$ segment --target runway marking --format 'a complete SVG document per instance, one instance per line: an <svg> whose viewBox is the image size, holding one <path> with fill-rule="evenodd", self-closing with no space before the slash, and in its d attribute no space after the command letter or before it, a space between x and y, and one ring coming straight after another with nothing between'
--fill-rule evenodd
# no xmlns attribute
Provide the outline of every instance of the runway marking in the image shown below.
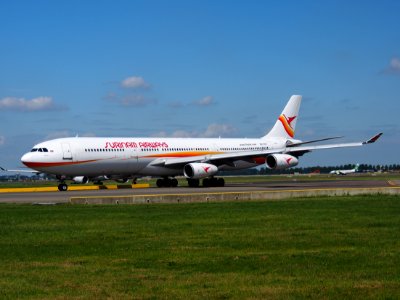
<svg viewBox="0 0 400 300"><path fill-rule="evenodd" d="M113 190L127 188L125 189L134 188L148 188L151 186L148 184L135 184L131 185L111 185L89 186L69 186L68 189L69 191L92 190L99 190L106 189ZM30 188L4 188L0 189L0 193L17 193L44 192L54 192L58 191L58 187L32 187Z"/></svg>

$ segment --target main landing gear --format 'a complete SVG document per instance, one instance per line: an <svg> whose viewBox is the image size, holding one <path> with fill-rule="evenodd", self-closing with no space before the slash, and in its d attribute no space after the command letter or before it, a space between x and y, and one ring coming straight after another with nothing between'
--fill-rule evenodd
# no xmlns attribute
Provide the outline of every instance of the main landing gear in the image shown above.
<svg viewBox="0 0 400 300"><path fill-rule="evenodd" d="M205 187L224 187L225 185L225 180L222 178L209 177L211 178L204 178L202 181L202 186ZM177 179L173 178L159 178L161 179L157 179L156 183L157 187L161 188L162 187L177 187L178 183ZM189 187L193 187L195 188L200 186L200 180L198 179L192 179L188 178L187 180L188 184Z"/></svg>
<svg viewBox="0 0 400 300"><path fill-rule="evenodd" d="M211 177L209 178L204 178L202 183L203 187L223 187L225 184L225 182L223 178L219 178ZM200 180L198 179L187 179L189 187L199 187L200 183Z"/></svg>
<svg viewBox="0 0 400 300"><path fill-rule="evenodd" d="M203 187L223 187L225 184L225 182L223 178L218 178L212 177L210 178L204 178L203 181Z"/></svg>
<svg viewBox="0 0 400 300"><path fill-rule="evenodd" d="M163 178L161 179L157 179L156 183L157 187L176 187L178 186L178 182L177 179L173 178Z"/></svg>

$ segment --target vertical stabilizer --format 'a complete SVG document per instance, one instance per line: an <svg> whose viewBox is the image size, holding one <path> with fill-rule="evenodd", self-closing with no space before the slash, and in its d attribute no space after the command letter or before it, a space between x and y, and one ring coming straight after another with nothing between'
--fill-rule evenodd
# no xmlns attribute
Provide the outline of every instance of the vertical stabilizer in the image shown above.
<svg viewBox="0 0 400 300"><path fill-rule="evenodd" d="M300 95L293 95L288 102L279 117L274 126L267 135L262 138L278 137L290 139L290 138L294 138L296 125L300 107L302 96Z"/></svg>

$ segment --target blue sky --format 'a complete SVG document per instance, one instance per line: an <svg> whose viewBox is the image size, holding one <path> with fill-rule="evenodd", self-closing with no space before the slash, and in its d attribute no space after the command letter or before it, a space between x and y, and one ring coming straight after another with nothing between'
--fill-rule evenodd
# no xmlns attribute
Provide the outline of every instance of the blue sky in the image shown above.
<svg viewBox="0 0 400 300"><path fill-rule="evenodd" d="M69 136L146 136L237 137L260 137L269 131L292 93L304 95L295 137L305 140L344 134L344 141L363 140L383 130L384 135L377 145L355 149L329 150L305 155L300 166L354 163L388 164L399 163L400 129L398 117L400 108L400 1L40 1L1 1L0 8L0 165L11 168L20 166L19 157L36 143L47 139Z"/></svg>

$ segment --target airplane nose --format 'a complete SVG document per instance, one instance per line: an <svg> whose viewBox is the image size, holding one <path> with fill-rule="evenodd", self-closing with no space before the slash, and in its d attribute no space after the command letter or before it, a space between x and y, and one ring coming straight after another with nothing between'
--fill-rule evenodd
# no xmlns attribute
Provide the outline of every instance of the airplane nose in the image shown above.
<svg viewBox="0 0 400 300"><path fill-rule="evenodd" d="M31 157L30 153L28 153L24 154L21 158L21 162L25 165L27 165L28 162L29 164L30 159L30 155Z"/></svg>

